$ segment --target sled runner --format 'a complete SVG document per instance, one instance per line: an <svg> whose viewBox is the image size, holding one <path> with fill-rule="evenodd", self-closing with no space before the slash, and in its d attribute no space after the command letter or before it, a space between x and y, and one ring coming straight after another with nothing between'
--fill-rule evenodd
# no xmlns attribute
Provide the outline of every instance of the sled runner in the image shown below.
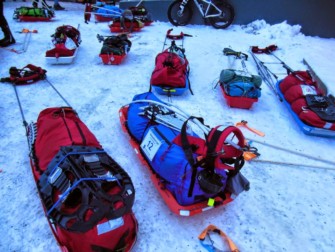
<svg viewBox="0 0 335 252"><path fill-rule="evenodd" d="M79 30L69 25L64 25L56 28L55 32L52 36L52 42L53 48L46 51L45 55L47 63L52 64L71 64L75 59L81 42L81 38Z"/></svg>
<svg viewBox="0 0 335 252"><path fill-rule="evenodd" d="M14 10L13 19L20 21L27 22L47 21L50 21L55 15L53 10L44 7L40 8L34 7L19 7Z"/></svg>
<svg viewBox="0 0 335 252"><path fill-rule="evenodd" d="M162 52L157 55L155 59L155 67L152 73L150 81L150 87L149 92L152 89L158 93L158 94L171 96L172 95L178 96L183 94L188 88L193 96L193 93L190 85L189 76L190 69L188 60L187 60L183 46L184 36L191 36L181 32L179 35L174 35L170 32L174 29L169 29L166 34ZM167 39L171 40L171 45L166 50L165 47ZM178 47L175 40L181 40L182 44Z"/></svg>
<svg viewBox="0 0 335 252"><path fill-rule="evenodd" d="M229 106L235 108L250 109L254 103L258 101L258 99L261 95L261 88L260 88L262 81L259 75L253 75L248 72L245 62L248 58L247 54L241 52L237 52L229 48L224 48L223 53L227 56L233 56L237 59L241 60L243 70L238 70L230 68L222 70L220 76L218 84L220 84L221 89L224 96L228 105Z"/></svg>
<svg viewBox="0 0 335 252"><path fill-rule="evenodd" d="M105 37L98 34L97 37L99 41L99 42L103 42L103 43L99 56L102 60L104 64L111 65L117 65L121 64L127 54L130 50L132 44L130 40L128 38L127 34L123 34L115 36L105 36Z"/></svg>
<svg viewBox="0 0 335 252"><path fill-rule="evenodd" d="M249 183L240 172L244 162L243 153L246 148L243 135L239 129L233 126L228 127L222 130L220 126L213 128L209 128L203 124L202 119L191 117L171 104L161 102L153 93L149 92L135 96L130 104L122 107L119 112L120 119L123 130L130 136L130 142L141 161L148 169L151 175L151 180L165 202L173 213L183 216L191 216L230 203L241 191L249 189Z"/></svg>
<svg viewBox="0 0 335 252"><path fill-rule="evenodd" d="M284 104L304 134L325 137L335 137L335 103L334 99L327 95L319 85L312 77L308 71L295 71L292 69L273 53L277 48L274 44L266 48L262 49L255 46L251 48L253 53L265 53L273 57L287 72L287 76L281 80L266 67L266 72L269 78L277 80L274 88L277 95Z"/></svg>
<svg viewBox="0 0 335 252"><path fill-rule="evenodd" d="M22 71L11 71L11 78L7 79L13 84L16 94L26 132L29 147L31 168L49 225L62 251L130 251L136 241L137 231L137 221L132 211L135 194L135 190L130 177L106 152L93 134L54 87L51 83L47 81L57 92L68 106L48 108L41 111L36 122L28 124L25 120L17 90L17 84L29 84L46 78L46 71L30 64L30 69L35 69L40 78L32 77L31 82L27 79L30 74L28 70ZM23 79L23 75L27 76Z"/></svg>

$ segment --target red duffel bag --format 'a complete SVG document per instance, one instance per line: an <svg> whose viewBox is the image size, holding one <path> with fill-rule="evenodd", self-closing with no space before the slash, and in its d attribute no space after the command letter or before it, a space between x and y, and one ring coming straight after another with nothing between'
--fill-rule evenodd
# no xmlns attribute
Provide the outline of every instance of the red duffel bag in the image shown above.
<svg viewBox="0 0 335 252"><path fill-rule="evenodd" d="M132 211L135 194L133 183L128 175L103 149L94 135L80 119L72 108L66 107L57 107L43 110L40 114L36 123L31 123L28 127L28 140L31 152L31 163L32 169L42 203L51 228L60 246L62 251L130 251L136 241L137 231L137 221Z"/></svg>

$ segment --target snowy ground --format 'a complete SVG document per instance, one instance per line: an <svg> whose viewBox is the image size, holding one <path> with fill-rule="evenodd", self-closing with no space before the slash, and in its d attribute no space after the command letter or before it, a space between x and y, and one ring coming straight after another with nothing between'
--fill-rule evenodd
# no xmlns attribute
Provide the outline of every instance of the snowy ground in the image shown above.
<svg viewBox="0 0 335 252"><path fill-rule="evenodd" d="M33 34L27 53L17 54L0 48L0 78L9 76L8 69L12 66L22 68L29 63L46 68L48 79L77 111L81 118L93 132L110 155L130 174L136 189L136 199L133 209L139 223L138 239L133 251L206 251L199 242L197 237L204 228L211 224L216 225L228 234L242 251L334 251L335 243L334 191L335 171L323 169L319 167L334 168L334 139L329 139L304 135L299 129L284 106L263 82L262 97L250 110L234 109L228 107L219 89L213 89L222 69L230 68L228 59L222 52L223 47L231 47L237 51L248 52L250 46L264 47L276 43L280 49L275 53L292 68L305 70L306 66L301 61L306 57L328 85L329 90L335 95L334 74L335 40L306 36L300 33L300 27L283 23L271 26L260 19L246 26L233 25L225 30L216 30L209 26L196 25L174 28L174 33L184 32L194 36L185 38L184 45L191 69L190 79L194 96L187 92L182 96L173 98L172 102L195 116L202 116L208 125L233 124L245 119L250 126L260 130L266 134L264 138L242 129L246 137L286 149L285 151L255 143L261 154L260 159L296 163L301 166L290 166L251 162L244 165L243 174L250 180L251 190L243 193L233 202L224 207L215 209L193 217L180 217L172 214L151 184L148 171L140 163L128 142L127 136L122 132L118 116L118 108L130 102L134 95L148 91L150 78L154 65L155 56L162 50L165 33L172 25L164 22L156 22L131 37L133 45L123 64L116 66L104 65L98 56L101 46L95 35L112 35L106 23L94 23L94 17L88 25L84 23L82 4L62 3L66 11L56 12L56 17L52 22L23 23L11 19L14 9L31 2L11 2L5 1L5 15L17 41L22 42L25 34L16 33L24 28L39 30L37 34ZM8 84L1 84L0 125L1 152L0 157L0 251L59 251L44 215L31 171L25 134L13 87ZM82 43L75 62L70 65L47 65L44 54L51 40L50 36L59 25L81 26ZM34 85L18 87L26 121L35 121L40 111L47 107L66 105L50 87L47 82L41 81ZM251 59L247 62L248 71L257 74L254 63ZM293 155L292 151L312 156L315 160L299 155ZM324 159L333 163L321 163L317 159ZM240 68L238 60L233 67ZM304 164L317 167L308 169ZM166 102L167 97L160 97Z"/></svg>

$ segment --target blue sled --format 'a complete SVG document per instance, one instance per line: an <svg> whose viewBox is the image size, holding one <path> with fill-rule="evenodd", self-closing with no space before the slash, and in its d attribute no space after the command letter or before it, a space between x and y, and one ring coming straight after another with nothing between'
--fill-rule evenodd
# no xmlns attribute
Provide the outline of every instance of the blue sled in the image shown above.
<svg viewBox="0 0 335 252"><path fill-rule="evenodd" d="M287 102L284 96L279 87L282 80L281 80L276 83L276 90L279 96L280 97L294 119L297 123L299 127L303 132L304 134L308 135L324 137L331 138L335 138L335 131L316 127L305 124L291 108L290 104Z"/></svg>

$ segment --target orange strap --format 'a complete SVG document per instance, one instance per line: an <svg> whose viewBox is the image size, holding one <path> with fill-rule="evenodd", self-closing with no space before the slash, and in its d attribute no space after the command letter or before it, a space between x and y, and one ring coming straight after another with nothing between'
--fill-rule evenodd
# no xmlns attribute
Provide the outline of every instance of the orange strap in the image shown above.
<svg viewBox="0 0 335 252"><path fill-rule="evenodd" d="M264 133L256 129L252 128L247 125L247 121L242 120L241 122L237 123L236 124L237 128L239 126L247 128L247 129L256 134L263 137L266 135Z"/></svg>
<svg viewBox="0 0 335 252"><path fill-rule="evenodd" d="M221 230L215 226L211 224L206 228L202 232L198 237L201 241L204 241L207 235L208 237L209 235L209 233L212 232L219 234L228 244L231 251L232 252L239 252L238 248L237 247L231 239ZM214 244L212 244L212 247L214 247Z"/></svg>

